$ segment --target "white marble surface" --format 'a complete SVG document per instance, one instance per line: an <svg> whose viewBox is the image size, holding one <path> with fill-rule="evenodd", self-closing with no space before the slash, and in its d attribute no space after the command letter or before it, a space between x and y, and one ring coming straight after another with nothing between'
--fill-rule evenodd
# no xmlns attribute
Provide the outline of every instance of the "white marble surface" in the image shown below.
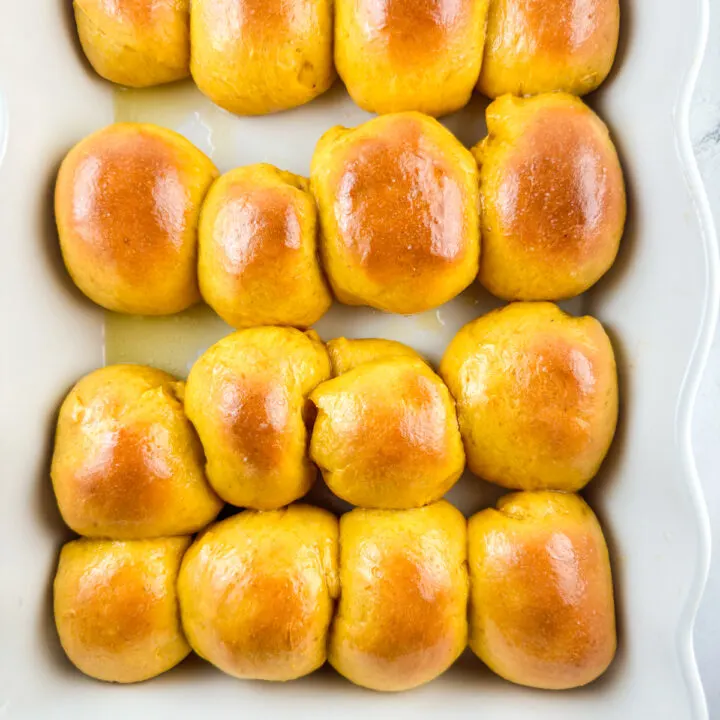
<svg viewBox="0 0 720 720"><path fill-rule="evenodd" d="M720 395L720 331L716 336L698 399L694 418L693 439L699 473L702 480L713 529L713 557L708 585L702 602L695 629L696 653L707 697L710 720L720 719ZM710 41L696 91L691 117L691 130L697 158L714 214L716 226L720 229L720 0L712 0Z"/></svg>

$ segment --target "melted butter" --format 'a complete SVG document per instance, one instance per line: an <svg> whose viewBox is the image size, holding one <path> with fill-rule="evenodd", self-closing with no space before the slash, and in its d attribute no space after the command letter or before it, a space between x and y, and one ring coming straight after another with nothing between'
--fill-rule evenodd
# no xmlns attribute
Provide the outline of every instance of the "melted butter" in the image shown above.
<svg viewBox="0 0 720 720"><path fill-rule="evenodd" d="M170 316L154 317L122 315L108 312L105 319L105 364L135 363L153 366L184 378L195 361L205 349L232 331L207 305L198 305L182 313Z"/></svg>

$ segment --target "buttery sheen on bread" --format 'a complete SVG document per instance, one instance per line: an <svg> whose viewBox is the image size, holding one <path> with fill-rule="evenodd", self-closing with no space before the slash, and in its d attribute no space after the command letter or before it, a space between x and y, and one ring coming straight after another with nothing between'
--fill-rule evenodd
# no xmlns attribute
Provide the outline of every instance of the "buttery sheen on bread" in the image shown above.
<svg viewBox="0 0 720 720"><path fill-rule="evenodd" d="M80 41L88 60L99 75L117 84L140 88L172 82L189 76L190 49L189 16L189 0L74 0L73 4Z"/></svg>
<svg viewBox="0 0 720 720"><path fill-rule="evenodd" d="M73 148L62 163L57 180L55 196L55 211L62 255L69 274L82 292L98 305L116 312L146 315L162 315L180 312L199 301L197 274L197 229L201 203L218 173L211 161L184 137L172 131L150 124L118 123L92 134Z"/></svg>
<svg viewBox="0 0 720 720"><path fill-rule="evenodd" d="M618 44L620 13L620 0L490 0L484 58L478 86L483 95L493 98L506 94L521 96L560 91L583 95L595 90L606 78L612 67Z"/></svg>
<svg viewBox="0 0 720 720"><path fill-rule="evenodd" d="M220 107L239 115L260 115L288 109L304 104L326 91L331 85L335 76L332 58L333 26L333 5L331 0L193 0L191 8L191 71L198 88Z"/></svg>
<svg viewBox="0 0 720 720"><path fill-rule="evenodd" d="M203 469L203 449L183 409L184 384L166 373L149 367L133 365L113 365L94 371L79 381L65 399L59 413L51 471L53 486L62 517L70 528L80 535L118 539L136 539L194 533L214 520L223 504L208 485Z"/></svg>
<svg viewBox="0 0 720 720"><path fill-rule="evenodd" d="M614 145L603 121L578 98L561 92L528 98L502 97L487 107L488 136L473 149L480 168L483 248L479 279L490 292L506 300L559 300L575 296L587 290L611 267L617 254L625 223L626 201L623 174Z"/></svg>
<svg viewBox="0 0 720 720"><path fill-rule="evenodd" d="M344 515L340 522L340 599L330 635L328 658L335 669L353 683L379 691L403 691L427 683L446 671L466 647L468 594L466 521L460 512L445 501L422 508L398 511L356 509Z"/></svg>
<svg viewBox="0 0 720 720"><path fill-rule="evenodd" d="M606 542L597 519L586 503L577 495L547 492L525 492L503 496L495 509L484 510L470 519L468 529L471 594L470 617L470 647L493 671L512 682L533 687L557 690L578 687L593 681L607 669L616 652L616 635L612 577Z"/></svg>
<svg viewBox="0 0 720 720"><path fill-rule="evenodd" d="M150 679L174 667L188 655L190 650L180 625L176 583L182 557L190 542L187 536L147 540L119 541L81 539L68 543L62 549L54 584L54 617L61 644L70 661L86 675L108 682L131 683Z"/></svg>
<svg viewBox="0 0 720 720"><path fill-rule="evenodd" d="M338 524L336 518L326 511L308 506L296 505L283 510L259 513L246 511L213 526L197 539L184 558L178 584L183 626L193 650L221 670L237 678L288 681L310 673L325 663L327 634L339 588L337 564L338 544Z"/></svg>
<svg viewBox="0 0 720 720"><path fill-rule="evenodd" d="M307 397L316 386L330 376L330 363L326 349L316 334L285 327L261 327L237 331L218 342L201 356L190 371L185 396L185 405L188 416L197 430L205 450L207 479L221 498L234 505L261 510L277 509L303 496L310 488L316 478L316 470L307 457L308 432L306 424L309 420Z"/></svg>
<svg viewBox="0 0 720 720"><path fill-rule="evenodd" d="M400 355L395 346L401 344L378 340L352 341L332 341L330 351L335 367L344 366L353 368L315 388L309 397L317 410L310 446L310 457L321 469L325 482L334 494L356 506L388 509L418 507L439 500L455 483L463 472L465 459L453 401L445 385L423 360L406 346ZM354 349L356 342L364 355L363 362L351 367L360 357ZM369 343L375 343L377 361L371 353Z"/></svg>
<svg viewBox="0 0 720 720"><path fill-rule="evenodd" d="M437 116L453 112L467 104L479 75L483 52L488 0L336 0L335 60L338 71L354 101L365 110L379 114L414 110Z"/></svg>
<svg viewBox="0 0 720 720"><path fill-rule="evenodd" d="M258 164L236 169L220 177L210 189L202 209L199 231L199 281L202 297L227 323L237 328L264 325L287 325L305 328L315 323L329 309L332 299L317 258L316 240L318 229L317 210L306 179L266 164Z"/></svg>
<svg viewBox="0 0 720 720"><path fill-rule="evenodd" d="M439 370L456 401L458 417L470 471L486 480L511 489L579 491L595 476L612 442L618 415L618 391L616 365L612 345L601 324L592 317L571 317L551 303L515 303L479 318L462 328L447 347Z"/></svg>
<svg viewBox="0 0 720 720"><path fill-rule="evenodd" d="M477 275L480 251L478 169L473 157L451 133L432 118L418 113L400 113L377 117L354 129L336 127L326 132L317 144L311 166L311 184L319 208L321 224L321 253L328 278L338 301L351 305L366 305L389 312L411 314L434 308L450 300L471 284Z"/></svg>

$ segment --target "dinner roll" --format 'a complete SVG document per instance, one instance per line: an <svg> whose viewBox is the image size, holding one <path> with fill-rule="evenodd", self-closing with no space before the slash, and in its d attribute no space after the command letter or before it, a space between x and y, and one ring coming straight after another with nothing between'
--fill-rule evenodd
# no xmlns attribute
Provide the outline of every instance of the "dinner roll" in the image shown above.
<svg viewBox="0 0 720 720"><path fill-rule="evenodd" d="M467 104L479 75L483 52L488 0L336 0L335 58L338 71L354 101L368 112L385 113L414 110L437 116L455 111Z"/></svg>
<svg viewBox="0 0 720 720"><path fill-rule="evenodd" d="M626 200L622 169L606 126L582 101L571 95L556 93L524 99L505 96L494 102L487 109L488 136L474 150L480 169L483 247L479 278L483 285L495 295L508 300L559 300L580 294L593 285L613 265L623 232L626 213Z"/></svg>
<svg viewBox="0 0 720 720"><path fill-rule="evenodd" d="M366 305L393 313L410 314L434 308L450 300L472 283L478 271L480 247L478 170L472 155L439 122L418 113L402 113L376 118L352 130L338 127L326 132L317 145L311 165L311 184L319 207L322 231L321 248L325 268L337 300L350 305Z"/></svg>
<svg viewBox="0 0 720 720"><path fill-rule="evenodd" d="M114 365L97 370L80 380L65 399L60 410L51 469L52 482L62 517L70 528L81 535L119 539L134 539L195 533L214 519L223 505L207 483L203 470L203 451L183 408L184 385L166 373L149 367L130 365Z"/></svg>
<svg viewBox="0 0 720 720"><path fill-rule="evenodd" d="M310 488L316 478L316 470L307 457L308 432L306 426L311 420L306 398L316 385L330 377L330 364L326 349L314 332L304 333L291 328L262 327L237 331L218 342L202 355L189 372L185 397L186 412L197 430L205 450L207 478L221 498L234 505L261 510L277 509L303 496Z"/></svg>
<svg viewBox="0 0 720 720"><path fill-rule="evenodd" d="M324 92L330 87L335 77L332 58L333 11L332 0L193 0L191 7L191 67L192 75L199 89L220 107L240 115L259 115L284 110L305 104Z"/></svg>
<svg viewBox="0 0 720 720"><path fill-rule="evenodd" d="M610 341L600 323L591 317L573 318L551 303L515 303L481 317L462 328L450 343L441 362L440 373L457 402L457 412L470 470L485 480L513 489L578 491L597 473L612 441L618 415L618 391L615 359Z"/></svg>
<svg viewBox="0 0 720 720"><path fill-rule="evenodd" d="M258 164L234 170L217 180L210 190L202 209L199 233L199 282L203 298L228 324L238 328L260 325L286 325L306 328L316 322L329 308L332 300L319 264L316 248L318 226L316 206L306 179L264 164Z"/></svg>
<svg viewBox="0 0 720 720"><path fill-rule="evenodd" d="M337 562L338 546L338 522L332 514L318 508L298 505L282 510L261 513L246 511L213 526L197 540L187 553L181 569L178 585L183 627L194 651L224 672L239 678L285 681L307 675L324 664L328 629L339 590Z"/></svg>
<svg viewBox="0 0 720 720"><path fill-rule="evenodd" d="M525 492L503 496L498 502L497 509L485 509L469 520L469 561L471 588L470 613L470 647L494 672L515 683L543 689L566 689L585 685L600 676L612 661L616 648L616 636L612 578L607 548L601 527L589 506L577 495L547 492Z"/></svg>
<svg viewBox="0 0 720 720"><path fill-rule="evenodd" d="M387 509L418 507L438 500L454 485L464 470L465 458L453 400L441 379L418 357L396 355L387 359L364 363L334 379L321 384L311 393L310 399L318 409L310 445L310 457L320 468L326 483L332 492L353 505Z"/></svg>
<svg viewBox="0 0 720 720"><path fill-rule="evenodd" d="M211 161L185 138L169 130L148 124L118 123L89 136L70 151L61 166L56 184L55 209L62 254L69 273L80 290L96 303L112 311L131 314L162 315L176 313L196 303L200 298L197 283L197 225L201 203L217 172Z"/></svg>
<svg viewBox="0 0 720 720"><path fill-rule="evenodd" d="M391 359L397 357L411 358L424 361L422 357L413 349L399 342L385 339L348 339L340 337L327 342L327 349L330 357L333 375L337 376L352 370L365 363Z"/></svg>
<svg viewBox="0 0 720 720"><path fill-rule="evenodd" d="M619 30L619 0L490 0L484 58L478 86L483 95L493 98L506 94L529 95L559 91L583 95L597 88L609 74L617 50Z"/></svg>
<svg viewBox="0 0 720 720"><path fill-rule="evenodd" d="M189 76L190 43L189 32L189 0L74 0L75 17L82 47L89 61L98 74L114 83L132 87L146 87L180 80Z"/></svg>
<svg viewBox="0 0 720 720"><path fill-rule="evenodd" d="M71 662L86 675L109 682L132 683L152 678L172 668L191 652L180 625L176 588L176 581L181 560L190 540L186 537L125 541L79 540L68 543L62 549L54 585L54 616L61 644Z"/></svg>
<svg viewBox="0 0 720 720"><path fill-rule="evenodd" d="M468 581L466 563L466 522L460 512L445 501L427 507L403 511L355 510L343 516L340 523L340 577L342 590L337 611L331 630L328 657L334 668L353 683L379 691L402 691L427 683L447 670L465 648L467 641L467 621Z"/></svg>

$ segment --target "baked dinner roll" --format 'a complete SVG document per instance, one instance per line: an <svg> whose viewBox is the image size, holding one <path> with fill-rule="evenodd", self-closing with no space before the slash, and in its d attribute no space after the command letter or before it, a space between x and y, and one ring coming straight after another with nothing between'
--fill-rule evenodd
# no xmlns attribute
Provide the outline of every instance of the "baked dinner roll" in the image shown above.
<svg viewBox="0 0 720 720"><path fill-rule="evenodd" d="M191 7L191 67L192 75L199 89L220 107L240 115L259 115L284 110L305 104L330 88L335 76L332 57L333 15L332 0L193 0Z"/></svg>
<svg viewBox="0 0 720 720"><path fill-rule="evenodd" d="M78 540L66 544L61 551L58 569L54 582L54 612L56 625L62 646L71 662L86 675L109 682L132 683L150 679L174 667L189 654L190 649L181 629L176 589L176 582L181 560L190 540L184 537L129 541Z"/></svg>
<svg viewBox="0 0 720 720"><path fill-rule="evenodd" d="M333 493L352 504L363 507L398 509L422 506L440 499L457 481L464 470L465 458L453 400L441 379L419 358L396 355L387 359L364 363L334 379L321 384L311 393L310 399L318 409L310 445L310 457L320 468L326 483Z"/></svg>
<svg viewBox="0 0 720 720"><path fill-rule="evenodd" d="M469 520L469 561L471 588L470 613L470 647L494 672L515 683L545 689L566 689L586 685L603 673L612 661L616 648L616 634L612 579L607 547L601 527L589 506L578 495L547 492L525 492L505 496L498 501L497 510L490 508L479 513Z"/></svg>
<svg viewBox="0 0 720 720"><path fill-rule="evenodd" d="M338 522L332 514L317 508L299 505L282 510L261 513L246 511L213 526L201 536L189 550L182 565L178 586L183 625L190 644L197 653L223 671L238 678L287 681L309 674L325 663L328 630L339 589L337 564L338 544Z"/></svg>
<svg viewBox="0 0 720 720"><path fill-rule="evenodd" d="M350 305L366 305L393 313L410 314L434 308L450 300L471 284L477 274L480 250L478 170L472 155L439 122L418 113L402 113L376 118L354 129L336 127L325 133L317 145L311 165L311 185L319 207L322 231L321 248L324 265L337 300Z"/></svg>
<svg viewBox="0 0 720 720"><path fill-rule="evenodd" d="M109 310L123 313L153 315L176 314L200 300L197 282L197 226L201 203L217 172L211 161L198 149L177 133L149 124L117 123L86 138L70 151L61 166L56 184L55 209L62 254L69 273L79 289L93 301Z"/></svg>
<svg viewBox="0 0 720 720"><path fill-rule="evenodd" d="M318 227L316 206L306 179L264 164L258 164L234 170L218 179L210 190L202 209L199 233L199 280L202 297L228 324L238 328L260 325L284 325L307 327L316 322L330 307L332 299L320 267L316 247Z"/></svg>
<svg viewBox="0 0 720 720"><path fill-rule="evenodd" d="M74 0L75 17L82 47L89 61L98 74L111 82L132 87L146 87L180 80L189 76L190 45L189 32L189 0Z"/></svg>
<svg viewBox="0 0 720 720"><path fill-rule="evenodd" d="M338 71L354 101L368 112L385 113L414 110L437 116L455 111L467 104L479 75L483 52L488 0L336 0L335 59Z"/></svg>
<svg viewBox="0 0 720 720"><path fill-rule="evenodd" d="M316 478L316 470L307 457L308 432L306 426L311 420L307 396L319 383L330 377L330 364L326 349L314 332L304 333L291 328L263 327L237 331L218 342L202 355L192 368L188 378L185 400L187 414L197 430L205 450L207 478L221 498L234 505L262 510L277 509L303 496L310 488Z"/></svg>
<svg viewBox="0 0 720 720"><path fill-rule="evenodd" d="M348 339L340 337L327 342L327 349L330 357L333 375L338 376L368 362L375 362L399 357L416 359L424 361L422 357L413 349L397 341L382 339Z"/></svg>
<svg viewBox="0 0 720 720"><path fill-rule="evenodd" d="M490 0L485 51L478 87L484 95L494 98L504 94L529 95L559 91L583 95L597 88L609 74L617 50L619 30L619 0Z"/></svg>
<svg viewBox="0 0 720 720"><path fill-rule="evenodd" d="M623 175L616 151L605 125L582 101L571 95L556 93L523 99L505 96L494 102L487 109L488 136L474 150L480 169L483 247L479 278L483 285L495 295L508 300L559 300L580 294L593 285L613 265L623 232L626 213L626 201Z"/></svg>
<svg viewBox="0 0 720 720"><path fill-rule="evenodd" d="M618 391L615 359L611 343L600 323L591 317L573 318L551 303L516 303L481 317L462 328L448 346L439 370L457 403L457 412L470 470L485 480L513 489L578 491L596 475L612 441L618 415Z"/></svg>
<svg viewBox="0 0 720 720"><path fill-rule="evenodd" d="M466 563L466 521L460 512L445 501L427 507L403 511L355 510L343 516L340 522L340 577L342 590L330 637L328 657L334 668L353 683L379 691L402 691L427 683L446 671L466 647L467 639L467 621L468 581Z"/></svg>
<svg viewBox="0 0 720 720"><path fill-rule="evenodd" d="M51 467L52 482L62 517L70 528L81 535L119 539L134 539L194 533L216 518L223 504L207 483L203 470L204 457L201 445L183 410L184 384L166 373L149 367L130 365L114 365L97 370L80 380L65 399L60 410Z"/></svg>

